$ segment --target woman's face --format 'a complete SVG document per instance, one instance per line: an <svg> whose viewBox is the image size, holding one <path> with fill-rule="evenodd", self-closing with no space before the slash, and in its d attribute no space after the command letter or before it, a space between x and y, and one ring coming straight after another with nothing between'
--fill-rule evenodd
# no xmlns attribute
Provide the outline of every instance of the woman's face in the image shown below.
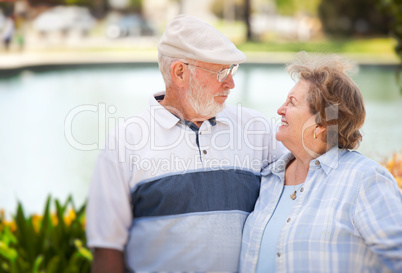
<svg viewBox="0 0 402 273"><path fill-rule="evenodd" d="M276 135L277 140L282 142L290 151L294 151L296 149L307 148L311 149L311 145L308 144L312 142L315 126L315 116L311 113L307 98L310 87L310 83L305 80L299 80L291 90L285 102L276 112L281 116L281 124Z"/></svg>

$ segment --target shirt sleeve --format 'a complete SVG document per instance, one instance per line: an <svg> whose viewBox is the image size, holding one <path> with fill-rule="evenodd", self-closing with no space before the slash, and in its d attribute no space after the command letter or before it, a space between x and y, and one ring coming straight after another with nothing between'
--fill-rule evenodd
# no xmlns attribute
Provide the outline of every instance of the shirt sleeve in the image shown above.
<svg viewBox="0 0 402 273"><path fill-rule="evenodd" d="M128 162L120 162L118 154L118 149L107 149L100 152L90 186L86 215L86 229L87 243L89 247L110 248L123 251L129 235L129 231L132 221L131 201L129 184L130 178L130 174L128 166Z"/></svg>
<svg viewBox="0 0 402 273"><path fill-rule="evenodd" d="M384 168L379 166L377 167L372 167L362 174L362 181L358 195L356 205L354 216L354 222L366 244L372 252L376 253L385 265L395 272L402 272L402 195L393 176Z"/></svg>

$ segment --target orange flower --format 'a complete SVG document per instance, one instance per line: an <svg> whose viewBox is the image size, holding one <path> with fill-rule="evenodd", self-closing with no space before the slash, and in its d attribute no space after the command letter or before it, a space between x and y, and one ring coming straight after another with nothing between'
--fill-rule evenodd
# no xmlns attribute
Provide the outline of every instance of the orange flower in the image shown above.
<svg viewBox="0 0 402 273"><path fill-rule="evenodd" d="M397 153L394 153L391 159L387 161L388 162L382 164L395 178L396 182L397 180L398 185L401 189L402 191L402 157L401 153L399 156Z"/></svg>
<svg viewBox="0 0 402 273"><path fill-rule="evenodd" d="M8 226L9 227L11 232L15 232L17 229L16 223L13 221L4 221L4 226Z"/></svg>

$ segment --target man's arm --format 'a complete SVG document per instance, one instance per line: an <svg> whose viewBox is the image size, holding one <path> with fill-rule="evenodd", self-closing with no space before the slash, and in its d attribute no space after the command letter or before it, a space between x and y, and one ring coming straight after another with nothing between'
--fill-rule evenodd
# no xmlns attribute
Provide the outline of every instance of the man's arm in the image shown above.
<svg viewBox="0 0 402 273"><path fill-rule="evenodd" d="M94 257L91 270L92 273L124 273L124 256L123 252L115 249L105 248L94 248Z"/></svg>

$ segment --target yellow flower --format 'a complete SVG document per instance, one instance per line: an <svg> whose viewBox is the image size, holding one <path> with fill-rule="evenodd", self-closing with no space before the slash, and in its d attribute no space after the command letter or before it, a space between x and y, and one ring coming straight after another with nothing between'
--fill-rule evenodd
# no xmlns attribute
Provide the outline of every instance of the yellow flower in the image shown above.
<svg viewBox="0 0 402 273"><path fill-rule="evenodd" d="M33 227L35 232L38 233L40 229L42 221L42 219L43 217L39 215L35 214L36 215L33 215L31 219L32 221Z"/></svg>
<svg viewBox="0 0 402 273"><path fill-rule="evenodd" d="M3 209L0 209L0 232L2 231L4 226L3 227L4 223L3 223L4 221L4 217L5 219L4 214L5 214Z"/></svg>
<svg viewBox="0 0 402 273"><path fill-rule="evenodd" d="M398 184L398 185L402 191L402 177L397 177L396 180Z"/></svg>
<svg viewBox="0 0 402 273"><path fill-rule="evenodd" d="M4 226L8 226L9 227L11 232L15 232L17 229L16 223L13 221L4 221Z"/></svg>
<svg viewBox="0 0 402 273"><path fill-rule="evenodd" d="M68 214L64 219L65 222L67 226L71 225L72 221L76 218L76 214L74 210L71 209Z"/></svg>
<svg viewBox="0 0 402 273"><path fill-rule="evenodd" d="M396 160L396 155L394 152L392 159L388 161L387 165L386 166L387 170L388 169L392 174L395 166Z"/></svg>
<svg viewBox="0 0 402 273"><path fill-rule="evenodd" d="M391 159L386 162L385 164L383 163L382 165L394 176L396 181L397 181L399 187L402 191L402 157L401 153L399 156L397 153L394 153Z"/></svg>
<svg viewBox="0 0 402 273"><path fill-rule="evenodd" d="M51 214L51 221L53 226L57 226L58 224L58 218L56 214Z"/></svg>

